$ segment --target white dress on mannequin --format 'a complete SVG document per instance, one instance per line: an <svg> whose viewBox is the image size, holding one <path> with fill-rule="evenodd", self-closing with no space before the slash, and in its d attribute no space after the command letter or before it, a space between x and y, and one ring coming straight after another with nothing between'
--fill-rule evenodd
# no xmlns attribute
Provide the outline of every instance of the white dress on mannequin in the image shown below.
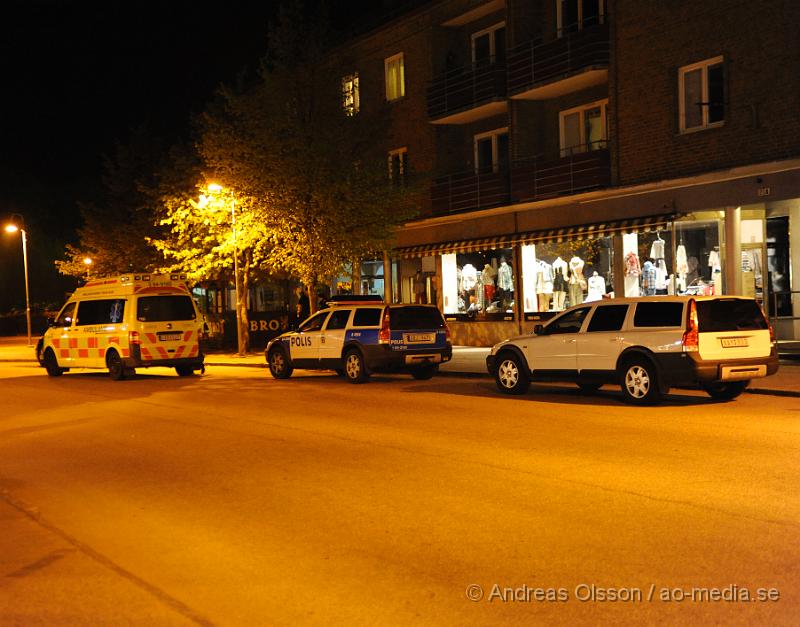
<svg viewBox="0 0 800 627"><path fill-rule="evenodd" d="M602 299L606 292L606 284L605 279L596 272L594 272L592 277L588 278L588 293L585 302L590 302L600 300Z"/></svg>

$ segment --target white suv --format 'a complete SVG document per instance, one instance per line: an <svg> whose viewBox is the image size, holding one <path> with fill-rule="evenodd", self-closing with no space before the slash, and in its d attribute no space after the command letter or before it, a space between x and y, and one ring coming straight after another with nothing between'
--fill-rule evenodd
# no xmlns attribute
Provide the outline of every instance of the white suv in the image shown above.
<svg viewBox="0 0 800 627"><path fill-rule="evenodd" d="M727 400L738 397L752 379L774 374L779 367L773 332L754 299L735 297L661 297L604 300L572 307L543 325L537 325L532 334L509 339L494 346L487 358L487 369L495 377L499 391L510 394L523 394L532 381L574 381L583 391L593 391L607 383L619 383L626 401L642 404L658 402L671 386L701 385L713 398Z"/></svg>

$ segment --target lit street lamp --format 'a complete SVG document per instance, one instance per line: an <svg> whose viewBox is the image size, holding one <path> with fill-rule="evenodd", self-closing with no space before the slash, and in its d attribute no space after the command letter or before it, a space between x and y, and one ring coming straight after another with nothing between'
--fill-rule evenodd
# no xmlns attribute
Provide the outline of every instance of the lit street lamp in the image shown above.
<svg viewBox="0 0 800 627"><path fill-rule="evenodd" d="M27 235L26 231L22 226L24 223L21 215L16 214L12 216L12 221L5 226L5 231L10 233L21 232L22 243L25 281L26 301L26 310L27 330L28 346L32 346L31 333L31 314L29 292L28 267L27 250Z"/></svg>
<svg viewBox="0 0 800 627"><path fill-rule="evenodd" d="M93 261L90 257L84 257L83 262L86 266L86 278L87 282L89 281L90 277L90 268Z"/></svg>

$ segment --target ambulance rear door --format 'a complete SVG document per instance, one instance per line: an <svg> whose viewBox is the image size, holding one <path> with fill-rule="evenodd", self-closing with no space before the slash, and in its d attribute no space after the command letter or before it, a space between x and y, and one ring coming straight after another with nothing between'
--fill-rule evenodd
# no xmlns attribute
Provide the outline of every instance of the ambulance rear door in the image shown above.
<svg viewBox="0 0 800 627"><path fill-rule="evenodd" d="M188 358L197 358L199 354L199 338L200 326L196 308L190 296L185 292L170 293L164 290L158 292L139 295L136 300L136 325L139 336L141 358L142 362Z"/></svg>

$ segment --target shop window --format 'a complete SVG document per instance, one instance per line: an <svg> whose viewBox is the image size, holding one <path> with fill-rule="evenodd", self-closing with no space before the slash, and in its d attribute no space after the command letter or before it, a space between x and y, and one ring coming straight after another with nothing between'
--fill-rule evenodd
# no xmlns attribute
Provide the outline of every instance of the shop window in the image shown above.
<svg viewBox="0 0 800 627"><path fill-rule="evenodd" d="M399 99L405 96L404 54L400 53L385 59L384 65L385 69L385 93L387 102Z"/></svg>
<svg viewBox="0 0 800 627"><path fill-rule="evenodd" d="M507 171L509 160L509 148L508 129L504 128L474 136L474 160L476 173L486 173Z"/></svg>
<svg viewBox="0 0 800 627"><path fill-rule="evenodd" d="M516 303L516 295L512 253L512 249L495 249L489 251L470 253L447 254L442 256L442 279L443 309L445 314L458 315L470 320L500 320L513 319Z"/></svg>
<svg viewBox="0 0 800 627"><path fill-rule="evenodd" d="M767 267L769 291L771 297L768 305L770 316L792 316L793 311L790 278L790 254L789 217L783 216L768 218L766 222L767 236Z"/></svg>
<svg viewBox="0 0 800 627"><path fill-rule="evenodd" d="M522 246L522 269L525 292L525 312L557 312L571 306L603 299L613 284L613 243L611 237L579 238L558 242L548 242Z"/></svg>
<svg viewBox="0 0 800 627"><path fill-rule="evenodd" d="M608 147L607 134L607 108L608 100L604 100L560 112L560 144L562 157L578 153L604 149Z"/></svg>
<svg viewBox="0 0 800 627"><path fill-rule="evenodd" d="M722 56L679 68L679 127L681 132L688 132L722 125L724 123L725 107L724 70Z"/></svg>
<svg viewBox="0 0 800 627"><path fill-rule="evenodd" d="M359 78L358 73L356 73L342 77L342 88L343 108L347 116L352 116L358 113L360 108Z"/></svg>
<svg viewBox="0 0 800 627"><path fill-rule="evenodd" d="M557 0L558 14L558 32L560 37L567 33L575 32L594 25L603 23L607 12L605 0Z"/></svg>
<svg viewBox="0 0 800 627"><path fill-rule="evenodd" d="M489 28L473 34L471 38L472 42L472 61L475 66L479 66L488 65L492 63L505 63L505 23L500 23Z"/></svg>

